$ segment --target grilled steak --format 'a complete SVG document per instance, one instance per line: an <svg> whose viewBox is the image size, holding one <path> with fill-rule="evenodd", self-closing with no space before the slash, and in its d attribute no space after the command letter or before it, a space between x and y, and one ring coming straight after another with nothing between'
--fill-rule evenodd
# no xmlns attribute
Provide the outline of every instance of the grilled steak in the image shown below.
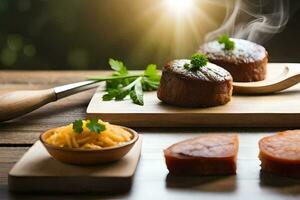
<svg viewBox="0 0 300 200"><path fill-rule="evenodd" d="M268 62L268 54L264 47L255 43L246 40L238 39L231 39L235 44L235 48L232 50L224 50L224 44L221 44L217 41L213 41L205 44L201 46L199 52L207 55L210 62L222 67L230 72L233 78L233 81L242 82L260 81L265 79L267 71L266 66Z"/></svg>
<svg viewBox="0 0 300 200"><path fill-rule="evenodd" d="M202 67L196 70L189 70L185 69L184 65L188 63L189 65L190 60L183 59L181 60L174 60L169 63L163 68L160 86L157 93L159 99L164 102L168 104L179 106L188 107L204 107L215 106L225 104L230 101L232 94L232 79L231 75L227 71L220 67L212 63L208 63L207 66Z"/></svg>

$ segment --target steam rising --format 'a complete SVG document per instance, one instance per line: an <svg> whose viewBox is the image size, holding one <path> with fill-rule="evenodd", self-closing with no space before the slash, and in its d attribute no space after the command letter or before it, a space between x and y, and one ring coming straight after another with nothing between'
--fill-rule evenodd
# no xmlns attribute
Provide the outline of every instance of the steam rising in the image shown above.
<svg viewBox="0 0 300 200"><path fill-rule="evenodd" d="M271 38L275 34L283 30L288 21L289 17L289 0L226 0L227 12L223 23L218 29L213 31L209 33L205 36L205 42L210 41L215 39L219 36L223 34L227 34L231 36L231 37L245 39L261 44L262 44Z"/></svg>

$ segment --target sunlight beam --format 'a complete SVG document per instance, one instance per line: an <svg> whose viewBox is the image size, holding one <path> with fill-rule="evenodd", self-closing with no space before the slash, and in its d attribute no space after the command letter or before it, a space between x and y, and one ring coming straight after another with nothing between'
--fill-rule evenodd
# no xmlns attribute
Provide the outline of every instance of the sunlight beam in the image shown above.
<svg viewBox="0 0 300 200"><path fill-rule="evenodd" d="M166 8L170 14L173 14L177 16L180 16L188 14L193 7L194 5L194 0L164 0L164 3Z"/></svg>

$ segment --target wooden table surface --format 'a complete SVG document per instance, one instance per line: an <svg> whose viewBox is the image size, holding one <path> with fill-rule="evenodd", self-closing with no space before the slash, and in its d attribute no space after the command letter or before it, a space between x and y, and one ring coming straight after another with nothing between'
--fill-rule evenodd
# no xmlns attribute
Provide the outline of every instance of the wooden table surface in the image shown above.
<svg viewBox="0 0 300 200"><path fill-rule="evenodd" d="M38 110L21 118L5 123L0 123L0 199L97 199L117 199L121 198L130 199L246 199L280 199L284 200L289 199L300 199L300 181L267 175L269 174L260 173L259 161L257 158L257 141L262 137L278 131L278 129L242 128L237 129L223 128L194 128L190 129L184 128L140 128L136 130L145 136L144 137L141 159L136 173L131 191L129 193L115 196L104 196L100 194L71 196L71 195L38 194L33 195L13 194L8 192L7 175L9 171L14 164L37 139L40 133L47 129L69 123L79 118L85 118L86 108L92 95L95 90L91 90L61 100L57 102L49 104ZM164 161L162 150L174 142L204 133L221 133L219 132L234 133L240 133L240 147L238 159L238 168L236 176L221 177L197 178L193 177L181 179L169 176ZM100 72L92 71L0 71L0 92L22 89L41 89L82 80L88 75L96 75Z"/></svg>

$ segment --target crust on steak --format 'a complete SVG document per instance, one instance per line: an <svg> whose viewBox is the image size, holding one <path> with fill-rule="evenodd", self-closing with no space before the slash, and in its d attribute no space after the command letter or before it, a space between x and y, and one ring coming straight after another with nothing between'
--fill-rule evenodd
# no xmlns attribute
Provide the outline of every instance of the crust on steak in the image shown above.
<svg viewBox="0 0 300 200"><path fill-rule="evenodd" d="M219 41L214 41L206 43L200 47L199 52L207 55L210 62L220 66L229 71L233 78L233 81L240 82L245 82L260 81L265 79L267 72L268 54L264 47L255 43L246 40L230 38L235 42L235 48L232 50L224 50L224 44L217 43Z"/></svg>
<svg viewBox="0 0 300 200"><path fill-rule="evenodd" d="M197 70L188 70L184 69L184 63L190 63L190 60L174 60L166 65L163 70L159 88L157 94L158 98L162 101L168 104L185 107L205 107L216 106L225 104L231 100L233 86L232 85L232 79L231 75L227 71L220 67L209 62L208 65Z"/></svg>

